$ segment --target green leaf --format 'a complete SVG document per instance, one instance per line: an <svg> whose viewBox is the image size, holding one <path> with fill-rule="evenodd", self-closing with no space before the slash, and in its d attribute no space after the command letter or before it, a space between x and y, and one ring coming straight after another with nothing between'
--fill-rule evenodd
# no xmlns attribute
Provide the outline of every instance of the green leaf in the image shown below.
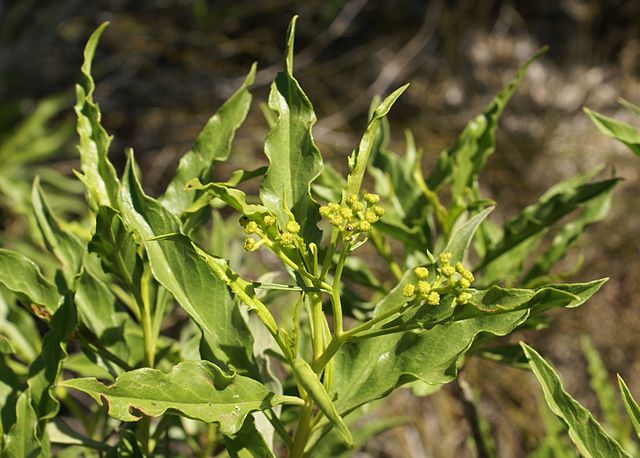
<svg viewBox="0 0 640 458"><path fill-rule="evenodd" d="M428 188L437 192L446 183L451 181L452 199L454 203L463 196L465 189L471 186L486 163L487 159L495 150L495 132L498 120L509 100L523 78L532 62L539 58L548 49L544 47L539 50L521 67L517 71L514 78L507 85L492 101L485 109L486 110L469 123L453 145L441 153L435 169L428 178L427 183Z"/></svg>
<svg viewBox="0 0 640 458"><path fill-rule="evenodd" d="M67 355L66 344L76 327L77 319L75 304L67 297L52 317L49 330L43 339L42 351L34 361L29 368L29 377L28 382L32 403L37 416L41 422L55 417L59 409L59 403L55 395L55 386L62 370L63 362Z"/></svg>
<svg viewBox="0 0 640 458"><path fill-rule="evenodd" d="M564 225L560 231L555 235L550 246L543 254L536 258L536 261L522 281L525 285L526 284L548 273L555 263L562 258L588 226L604 219L609 212L611 205L611 199L613 195L613 188L610 188L586 203L579 216L572 221Z"/></svg>
<svg viewBox="0 0 640 458"><path fill-rule="evenodd" d="M448 252L452 253L451 262L453 265L457 262L464 262L470 245L476 231L480 225L493 210L495 207L489 207L479 213L471 218L459 227L454 229L447 243L442 252Z"/></svg>
<svg viewBox="0 0 640 458"><path fill-rule="evenodd" d="M47 248L58 260L61 264L64 277L68 288L72 290L75 277L79 271L83 261L83 257L86 250L84 244L76 237L72 234L62 229L46 200L40 187L38 177L34 181L32 191L32 201L33 209L42 237Z"/></svg>
<svg viewBox="0 0 640 458"><path fill-rule="evenodd" d="M581 348L587 362L587 366L590 377L590 384L592 389L595 393L604 417L604 421L605 425L615 439L625 446L629 441L629 431L626 424L623 424L619 415L619 406L615 391L609 381L609 375L597 350L587 335L583 335L580 340Z"/></svg>
<svg viewBox="0 0 640 458"><path fill-rule="evenodd" d="M303 400L293 397L274 394L260 383L250 378L226 373L215 365L207 361L190 361L177 364L168 374L156 369L145 368L125 373L119 376L114 384L107 386L92 378L71 379L60 383L61 386L85 392L97 402L106 405L109 415L121 421L137 421L144 415L156 417L168 413L177 413L186 417L206 422L219 422L222 434L234 434L239 431L247 415L251 412L266 409L283 403L301 404Z"/></svg>
<svg viewBox="0 0 640 458"><path fill-rule="evenodd" d="M634 114L640 117L640 106L638 106L622 98L618 98L618 103Z"/></svg>
<svg viewBox="0 0 640 458"><path fill-rule="evenodd" d="M585 112L600 131L605 135L618 140L624 144L634 152L635 154L640 155L640 132L633 127L626 123L600 114L592 111L585 107L584 110Z"/></svg>
<svg viewBox="0 0 640 458"><path fill-rule="evenodd" d="M635 430L636 434L640 439L640 408L635 400L632 395L628 387L620 375L618 375L618 381L620 389L625 406L626 410Z"/></svg>
<svg viewBox="0 0 640 458"><path fill-rule="evenodd" d="M275 458L275 454L271 449L260 432L257 430L253 416L248 416L241 428L233 437L225 436L224 441L230 456L233 458L252 458L256 457L267 458Z"/></svg>
<svg viewBox="0 0 640 458"><path fill-rule="evenodd" d="M370 157L377 139L378 133L382 120L389 112L391 108L404 91L408 88L409 84L406 84L393 92L378 105L356 150L355 149L349 159L349 168L350 172L347 180L346 193L357 195L360 191L365 172L368 165Z"/></svg>
<svg viewBox="0 0 640 458"><path fill-rule="evenodd" d="M186 183L195 178L205 182L210 180L216 162L226 160L231 152L231 146L237 130L244 121L249 110L252 98L249 90L255 79L256 65L254 64L241 87L233 94L207 122L191 149L182 157L175 175L160 201L165 207L179 217L197 198L197 193L184 191Z"/></svg>
<svg viewBox="0 0 640 458"><path fill-rule="evenodd" d="M260 189L260 198L264 204L277 218L283 228L290 218L286 210L290 210L302 227L302 235L309 241L319 239L319 234L316 225L319 219L318 205L310 195L310 185L322 172L322 157L313 140L312 127L317 120L311 103L293 75L293 52L296 18L294 17L289 27L284 72L279 73L272 85L269 97L269 106L278 116L265 141L264 151L269 161L269 167Z"/></svg>
<svg viewBox="0 0 640 458"><path fill-rule="evenodd" d="M529 361L532 370L543 390L546 402L554 413L562 419L568 429L569 436L580 453L587 458L610 457L630 457L615 440L608 436L604 430L589 412L574 399L564 390L560 377L553 367L548 363L532 348L521 342L524 351Z"/></svg>
<svg viewBox="0 0 640 458"><path fill-rule="evenodd" d="M203 185L197 178L186 184L186 189L191 189L204 191L208 194L202 197L209 201L213 197L218 198L243 215L252 220L261 221L257 218L263 216L269 212L265 206L257 204L248 204L246 201L246 194L242 191L226 185L225 183L210 183Z"/></svg>
<svg viewBox="0 0 640 458"><path fill-rule="evenodd" d="M13 297L6 298L2 296L12 296L9 294L0 294L0 333L7 337L15 351L16 357L28 364L34 360L41 349L40 333L34 320L31 314L15 302ZM6 291L3 286L0 290L4 293Z"/></svg>
<svg viewBox="0 0 640 458"><path fill-rule="evenodd" d="M0 452L0 458L33 458L40 457L42 449L37 432L37 416L31 404L30 392L27 390L20 394L16 406L16 422L8 432L4 448Z"/></svg>
<svg viewBox="0 0 640 458"><path fill-rule="evenodd" d="M619 182L620 178L615 178L592 183L574 185L574 178L551 189L540 198L538 202L525 208L520 214L510 220L505 224L503 237L494 245L488 248L484 258L476 270L482 269L495 259L511 250L529 238L534 236L541 232L546 231L549 226L587 202L607 192Z"/></svg>
<svg viewBox="0 0 640 458"><path fill-rule="evenodd" d="M321 381L305 360L298 358L293 361L291 366L296 379L316 403L321 411L334 426L345 442L348 448L352 448L354 444L352 435L340 415Z"/></svg>
<svg viewBox="0 0 640 458"><path fill-rule="evenodd" d="M110 207L101 206L98 210L96 217L96 224L95 231L88 246L88 250L97 254L105 271L118 276L126 285L131 286L138 279L142 271L141 260L137 253L137 244L132 233L125 225L117 211Z"/></svg>
<svg viewBox="0 0 640 458"><path fill-rule="evenodd" d="M526 320L530 311L522 310L491 316L484 316L437 325L430 330L419 330L351 341L346 343L336 355L334 362L333 388L330 394L334 399L339 412L343 415L364 404L387 395L396 388L415 380L420 380L433 385L447 383L456 377L456 366L460 357L466 353L480 332L503 336L509 333Z"/></svg>
<svg viewBox="0 0 640 458"><path fill-rule="evenodd" d="M196 251L187 237L174 237L156 241L154 238L168 234L181 234L180 222L176 217L155 200L145 195L133 170L133 160L130 156L123 176L122 191L122 215L127 224L139 234L147 253L153 274L157 281L166 288L201 329L216 360L241 372L256 374L252 353L252 337L241 316L238 307L225 285L210 269L207 263Z"/></svg>
<svg viewBox="0 0 640 458"><path fill-rule="evenodd" d="M0 283L17 296L23 302L31 307L35 313L44 318L48 319L58 307L61 300L61 297L57 290L47 279L43 277L37 265L26 257L16 252L4 249L0 249Z"/></svg>
<svg viewBox="0 0 640 458"><path fill-rule="evenodd" d="M105 22L92 34L85 47L81 82L76 85L77 102L75 106L77 117L77 130L80 140L78 148L80 153L82 174L77 174L87 189L88 201L93 208L103 205L117 207L119 185L116 172L108 157L108 150L112 139L101 124L101 114L98 104L94 102L93 97L95 86L91 73L92 62L99 39L108 23Z"/></svg>
<svg viewBox="0 0 640 458"><path fill-rule="evenodd" d="M472 317L481 316L487 313L495 315L502 313L509 313L515 310L531 309L536 316L552 308L562 307L573 308L582 305L601 288L608 279L605 278L584 283L562 284L549 285L534 289L510 288L503 288L495 285L485 290L468 290L473 295L470 304L456 308L455 319L466 319Z"/></svg>

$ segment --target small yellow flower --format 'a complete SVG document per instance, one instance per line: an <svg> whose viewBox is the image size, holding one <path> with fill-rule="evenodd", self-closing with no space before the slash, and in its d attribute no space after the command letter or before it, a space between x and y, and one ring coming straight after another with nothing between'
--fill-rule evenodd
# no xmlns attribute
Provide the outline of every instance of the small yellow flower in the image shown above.
<svg viewBox="0 0 640 458"><path fill-rule="evenodd" d="M385 211L386 210L382 207L377 205L374 205L372 208L373 212L379 217L381 217L384 215Z"/></svg>
<svg viewBox="0 0 640 458"><path fill-rule="evenodd" d="M402 295L405 297L411 297L414 295L415 291L415 287L413 284L409 283L405 285L402 290Z"/></svg>
<svg viewBox="0 0 640 458"><path fill-rule="evenodd" d="M294 236L290 233L286 232L279 235L279 243L280 241L281 245L287 248L293 248L294 246Z"/></svg>
<svg viewBox="0 0 640 458"><path fill-rule="evenodd" d="M367 210L364 216L365 220L371 224L372 224L376 223L379 219L379 217L371 210Z"/></svg>
<svg viewBox="0 0 640 458"><path fill-rule="evenodd" d="M348 205L352 206L353 204L357 202L357 197L355 194L351 194L347 197L346 201Z"/></svg>
<svg viewBox="0 0 640 458"><path fill-rule="evenodd" d="M458 281L458 286L462 288L468 288L471 286L471 282L468 279L464 278L460 278Z"/></svg>
<svg viewBox="0 0 640 458"><path fill-rule="evenodd" d="M351 204L351 209L352 207L353 211L357 213L362 211L364 209L364 205L361 202L357 201Z"/></svg>
<svg viewBox="0 0 640 458"><path fill-rule="evenodd" d="M428 278L429 274L429 272L427 268L425 267L419 266L421 267L416 267L414 270L415 275L420 279L424 279Z"/></svg>
<svg viewBox="0 0 640 458"><path fill-rule="evenodd" d="M427 302L430 305L438 305L440 301L440 296L437 292L433 291L428 295Z"/></svg>
<svg viewBox="0 0 640 458"><path fill-rule="evenodd" d="M449 265L446 265L441 268L441 270L442 274L446 277L449 278L453 277L454 273L455 274L455 268Z"/></svg>
<svg viewBox="0 0 640 458"><path fill-rule="evenodd" d="M466 270L462 273L462 277L467 280L471 283L475 280L474 276L470 271Z"/></svg>
<svg viewBox="0 0 640 458"><path fill-rule="evenodd" d="M264 220L263 219L265 226L269 227L276 223L276 218L270 215L265 215ZM322 206L321 209L322 211Z"/></svg>
<svg viewBox="0 0 640 458"><path fill-rule="evenodd" d="M440 262L443 264L449 264L450 261L452 256L452 253L448 252L443 252L439 257Z"/></svg>
<svg viewBox="0 0 640 458"><path fill-rule="evenodd" d="M247 234L255 234L258 229L257 223L254 221L249 221L244 228L244 232Z"/></svg>
<svg viewBox="0 0 640 458"><path fill-rule="evenodd" d="M375 204L379 202L380 200L380 196L376 194L370 193L365 193L363 197L365 201L369 204Z"/></svg>
<svg viewBox="0 0 640 458"><path fill-rule="evenodd" d="M298 233L300 230L300 226L297 222L292 220L293 221L289 221L286 225L286 228L287 232L294 234Z"/></svg>
<svg viewBox="0 0 640 458"><path fill-rule="evenodd" d="M353 216L353 214L352 210L345 206L344 206L340 208L340 216L348 220L352 218Z"/></svg>
<svg viewBox="0 0 640 458"><path fill-rule="evenodd" d="M256 248L256 243L255 239L251 238L247 238L244 242L244 249L249 252L250 252L254 251L257 247Z"/></svg>
<svg viewBox="0 0 640 458"><path fill-rule="evenodd" d="M370 223L368 221L364 220L359 223L359 230L362 232L366 232L370 231L372 227Z"/></svg>
<svg viewBox="0 0 640 458"><path fill-rule="evenodd" d="M471 293L465 292L463 292L459 294L457 298L458 303L463 304L467 304L472 298L473 297Z"/></svg>
<svg viewBox="0 0 640 458"><path fill-rule="evenodd" d="M424 297L427 297L431 291L431 286L428 282L424 281L419 281L417 284L417 289L419 294Z"/></svg>

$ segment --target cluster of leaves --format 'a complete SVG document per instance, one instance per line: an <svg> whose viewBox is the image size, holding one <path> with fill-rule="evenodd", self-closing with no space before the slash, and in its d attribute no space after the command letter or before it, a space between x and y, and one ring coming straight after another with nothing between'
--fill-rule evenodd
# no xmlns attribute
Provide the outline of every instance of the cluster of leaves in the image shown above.
<svg viewBox="0 0 640 458"><path fill-rule="evenodd" d="M311 104L293 74L294 19L289 30L284 68L272 84L266 113L270 128L264 150L270 165L254 170L237 170L225 181L213 182L216 165L230 156L232 140L250 108L254 66L243 84L207 123L191 149L185 154L164 194L154 199L143 192L132 151L121 177L107 158L111 138L101 124L91 73L91 62L104 24L90 37L76 94L81 174L90 211L89 230L73 232L56 216L37 179L33 183L30 205L45 248L58 262L54 273L43 273L36 263L16 251L0 250L0 365L1 456L49 456L54 449L59 456L148 456L154 454L197 456L271 456L286 448L291 456L338 455L365 442L368 436L399 423L396 418L356 429L355 421L369 404L406 385L424 395L453 380L467 356L478 355L510 363L523 354L518 347L500 344L498 338L520 329L544 327L548 309L578 307L598 291L606 279L577 283L559 283L564 274L551 271L587 226L605 217L617 178L594 181L595 171L558 184L502 226L487 219L495 204L481 195L478 177L495 147L495 130L502 111L536 54L447 150L442 152L434 169L425 177L420 152L407 132L404 156L389 150L388 113L407 86L372 104L368 126L349 160L346 180L323 160L311 134L316 118ZM353 253L367 243L379 257L378 269ZM245 194L242 183L261 179L258 196ZM367 171L375 192L362 191ZM95 403L77 395L87 393Z"/></svg>
<svg viewBox="0 0 640 458"><path fill-rule="evenodd" d="M582 344L583 352L587 360L592 386L599 402L599 406L604 416L604 426L599 423L590 412L564 390L561 378L557 371L532 348L523 343L521 345L531 368L542 388L547 405L556 416L561 420L560 425L551 418L546 418L547 435L536 451L535 456L575 456L575 452L563 438L562 434L566 432L574 446L581 456L590 457L627 457L636 456L638 451L638 443L632 440L629 425L633 425L637 439L640 439L640 408L622 377L618 376L618 383L624 406L631 422L630 424L619 416L619 406L616 400L615 391L608 382L608 374L596 349L587 337L583 335ZM585 108L585 112L602 133L621 142L636 154L640 156L640 133L627 123L606 116ZM640 117L640 107L620 98L620 104L634 114Z"/></svg>

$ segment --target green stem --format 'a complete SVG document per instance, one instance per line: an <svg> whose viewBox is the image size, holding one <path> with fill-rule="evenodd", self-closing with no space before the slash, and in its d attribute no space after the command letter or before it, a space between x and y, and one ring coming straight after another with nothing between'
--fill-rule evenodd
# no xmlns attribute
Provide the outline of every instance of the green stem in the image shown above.
<svg viewBox="0 0 640 458"><path fill-rule="evenodd" d="M422 173L419 162L414 169L413 174L414 179L427 201L433 206L436 218L440 224L444 234L448 235L450 229L448 222L448 211L440 202L437 194L428 187Z"/></svg>
<svg viewBox="0 0 640 458"><path fill-rule="evenodd" d="M343 323L341 299L341 279L347 255L348 255L350 247L350 243L343 243L341 251L333 281L331 297L331 301L332 305L334 322L334 336L340 336L343 332Z"/></svg>
<svg viewBox="0 0 640 458"><path fill-rule="evenodd" d="M290 449L289 458L303 458L304 452L308 437L311 431L312 411L313 405L312 400L308 399L302 409L301 415L298 424L298 428L295 434L292 445Z"/></svg>
<svg viewBox="0 0 640 458"><path fill-rule="evenodd" d="M141 279L140 289L141 313L143 331L145 366L153 368L155 363L155 359L156 339L153 330L153 321L150 300L149 288L151 281L151 270L146 267Z"/></svg>

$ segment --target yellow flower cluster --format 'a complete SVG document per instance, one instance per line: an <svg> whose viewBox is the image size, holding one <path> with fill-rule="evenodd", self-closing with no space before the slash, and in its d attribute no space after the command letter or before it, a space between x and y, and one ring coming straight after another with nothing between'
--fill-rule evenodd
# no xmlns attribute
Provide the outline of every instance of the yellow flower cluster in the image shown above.
<svg viewBox="0 0 640 458"><path fill-rule="evenodd" d="M276 219L271 213L263 216L261 222L260 219L246 221L248 220L241 221L244 227L244 232L249 236L244 243L244 249L248 251L256 251L260 246L268 241L275 242L285 248L294 248L297 242L301 242L302 238L298 234L301 228L298 222L292 219L286 223L284 230L278 229ZM254 234L258 239L254 238Z"/></svg>
<svg viewBox="0 0 640 458"><path fill-rule="evenodd" d="M374 224L382 217L385 211L383 207L379 206L380 196L376 194L369 193L365 193L361 202L355 194L348 195L343 203L339 204L334 202L321 206L319 211L321 216L329 221L330 224L337 228L344 234L350 235L357 233L369 232Z"/></svg>
<svg viewBox="0 0 640 458"><path fill-rule="evenodd" d="M432 284L428 280L430 273L427 267L420 266L414 269L414 274L418 280L417 283L407 283L402 290L402 295L408 298L413 298L416 296L424 300L430 305L438 305L441 299L440 294L447 294L453 292L457 294L456 299L457 303L462 304L466 304L473 298L472 294L464 290L470 287L474 279L473 273L466 269L462 263L458 261L454 266L450 265L452 254L447 252L440 254L435 271L435 277Z"/></svg>

